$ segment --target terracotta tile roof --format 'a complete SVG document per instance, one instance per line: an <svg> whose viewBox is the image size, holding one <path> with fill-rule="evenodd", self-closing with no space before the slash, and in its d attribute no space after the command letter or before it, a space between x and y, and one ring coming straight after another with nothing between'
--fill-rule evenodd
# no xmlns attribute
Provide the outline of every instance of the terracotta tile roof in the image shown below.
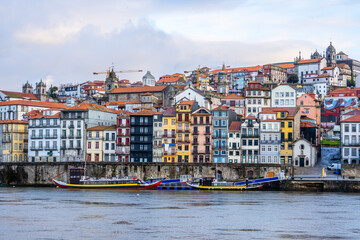
<svg viewBox="0 0 360 240"><path fill-rule="evenodd" d="M231 131L240 131L241 129L241 122L239 121L233 121L229 129Z"/></svg>
<svg viewBox="0 0 360 240"><path fill-rule="evenodd" d="M142 110L138 112L130 114L132 116L151 116L159 114L163 114L164 113L158 112L153 111L145 109L143 110Z"/></svg>
<svg viewBox="0 0 360 240"><path fill-rule="evenodd" d="M222 99L243 99L245 98L236 94L232 94L221 98Z"/></svg>
<svg viewBox="0 0 360 240"><path fill-rule="evenodd" d="M295 67L294 63L285 63L283 64L278 64L274 65L285 69L291 68L294 68Z"/></svg>
<svg viewBox="0 0 360 240"><path fill-rule="evenodd" d="M360 114L356 114L358 115L355 115L346 119L341 121L342 122L360 122Z"/></svg>
<svg viewBox="0 0 360 240"><path fill-rule="evenodd" d="M26 99L35 100L39 100L34 94L30 93L15 92L9 91L0 90L0 92L1 92L11 98L17 98Z"/></svg>
<svg viewBox="0 0 360 240"><path fill-rule="evenodd" d="M101 126L97 126L90 128L88 128L87 131L116 131L116 125L109 126L105 126L99 125Z"/></svg>
<svg viewBox="0 0 360 240"><path fill-rule="evenodd" d="M320 61L320 59L308 59L306 60L302 60L297 63L300 64L305 64L312 63L316 63Z"/></svg>
<svg viewBox="0 0 360 240"><path fill-rule="evenodd" d="M113 112L112 110L105 107L101 105L100 105L84 102L81 103L72 107L67 108L66 111L84 111L93 110L107 112Z"/></svg>
<svg viewBox="0 0 360 240"><path fill-rule="evenodd" d="M195 100L190 100L192 101L182 101L176 105L188 105L192 106L195 102Z"/></svg>
<svg viewBox="0 0 360 240"><path fill-rule="evenodd" d="M67 106L61 103L51 102L30 101L28 100L14 100L12 101L6 101L0 102L0 106L16 105L35 106L49 108L54 108L65 109L69 106Z"/></svg>
<svg viewBox="0 0 360 240"><path fill-rule="evenodd" d="M356 90L355 89L347 88L340 88L336 89L330 92L329 95L331 96L333 94L354 94L354 95L356 94Z"/></svg>
<svg viewBox="0 0 360 240"><path fill-rule="evenodd" d="M167 83L175 83L181 78L185 78L185 75L180 73L176 73L172 75L165 75L159 78L159 79L156 84Z"/></svg>
<svg viewBox="0 0 360 240"><path fill-rule="evenodd" d="M299 107L271 107L269 108L263 108L262 111L271 110L269 111L278 112L288 112L288 117L294 117L299 110Z"/></svg>
<svg viewBox="0 0 360 240"><path fill-rule="evenodd" d="M250 115L245 118L246 119L258 119L254 116Z"/></svg>
<svg viewBox="0 0 360 240"><path fill-rule="evenodd" d="M277 113L271 109L273 108L269 108L265 109L263 108L261 112L258 113L260 114L264 114L273 113Z"/></svg>
<svg viewBox="0 0 360 240"><path fill-rule="evenodd" d="M207 115L211 115L211 111L208 109L204 107L200 107L200 108L193 112L192 115L201 115L205 116ZM207 112L205 113L199 112L203 110Z"/></svg>
<svg viewBox="0 0 360 240"><path fill-rule="evenodd" d="M33 119L46 118L60 118L60 112L53 115L45 115L44 116L43 111L34 110L32 111L27 114L25 115L27 115L29 119Z"/></svg>
<svg viewBox="0 0 360 240"><path fill-rule="evenodd" d="M149 96L154 95L152 93L149 92L141 94L143 96Z"/></svg>
<svg viewBox="0 0 360 240"><path fill-rule="evenodd" d="M332 77L330 75L326 74L322 74L315 77L319 78L330 77Z"/></svg>
<svg viewBox="0 0 360 240"><path fill-rule="evenodd" d="M345 68L350 70L351 69L349 65L345 63L340 63L336 65L340 68Z"/></svg>
<svg viewBox="0 0 360 240"><path fill-rule="evenodd" d="M164 90L164 89L169 86L145 86L141 87L137 87L121 88L117 88L113 89L110 93L112 94L117 93L138 93L155 92L160 92Z"/></svg>
<svg viewBox="0 0 360 240"><path fill-rule="evenodd" d="M260 69L264 67L259 65L257 66L244 67L234 68L228 68L224 70L226 73L235 72L256 72L260 70ZM219 72L224 71L221 69L218 69L210 71L211 74L217 74Z"/></svg>
<svg viewBox="0 0 360 240"><path fill-rule="evenodd" d="M167 108L163 115L165 117L176 117L176 107L171 107Z"/></svg>
<svg viewBox="0 0 360 240"><path fill-rule="evenodd" d="M249 84L260 84L261 86L261 83L257 81L253 80L255 81L251 81L247 83Z"/></svg>
<svg viewBox="0 0 360 240"><path fill-rule="evenodd" d="M279 122L279 120L273 119L264 119L266 120L261 120L261 122Z"/></svg>
<svg viewBox="0 0 360 240"><path fill-rule="evenodd" d="M331 70L335 68L335 66L328 66L330 67L326 67L321 70Z"/></svg>
<svg viewBox="0 0 360 240"><path fill-rule="evenodd" d="M16 120L2 120L1 122L0 120L0 124L28 124L28 121Z"/></svg>
<svg viewBox="0 0 360 240"><path fill-rule="evenodd" d="M337 55L346 55L344 52L340 51Z"/></svg>
<svg viewBox="0 0 360 240"><path fill-rule="evenodd" d="M225 111L229 109L229 106L223 106L225 105L218 107L213 109L213 112L215 110L216 111L220 111L218 110L222 111Z"/></svg>

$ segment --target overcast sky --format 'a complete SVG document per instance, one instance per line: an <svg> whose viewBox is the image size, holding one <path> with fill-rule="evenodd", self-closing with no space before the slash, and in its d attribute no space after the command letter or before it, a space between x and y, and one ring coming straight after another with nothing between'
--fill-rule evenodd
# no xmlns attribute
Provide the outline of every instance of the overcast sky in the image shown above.
<svg viewBox="0 0 360 240"><path fill-rule="evenodd" d="M248 66L279 62L291 61L301 52L306 59L317 48L321 54L332 40L337 52L344 51L352 58L360 59L360 1L334 0L315 1L311 0L294 1L282 0L265 1L215 0L193 1L163 1L157 0L131 1L78 1L74 0L46 1L0 1L0 89L21 91L21 85L27 81L33 83L42 78L49 84L78 83L90 80L105 80L105 75L93 76L93 71L105 71L114 64L115 70L149 70L157 79L162 75L194 69L198 66L218 67L224 63L233 67ZM144 73L124 73L119 76L120 79L140 80Z"/></svg>

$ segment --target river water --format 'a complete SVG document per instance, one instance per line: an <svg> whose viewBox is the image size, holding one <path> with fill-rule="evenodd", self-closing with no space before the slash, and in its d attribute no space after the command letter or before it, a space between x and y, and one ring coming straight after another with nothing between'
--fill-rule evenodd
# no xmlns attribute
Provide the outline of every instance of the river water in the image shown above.
<svg viewBox="0 0 360 240"><path fill-rule="evenodd" d="M20 188L0 188L0 239L360 239L360 194L338 193L271 192L235 192L169 191L160 190L148 191L84 190L71 190L51 188Z"/></svg>

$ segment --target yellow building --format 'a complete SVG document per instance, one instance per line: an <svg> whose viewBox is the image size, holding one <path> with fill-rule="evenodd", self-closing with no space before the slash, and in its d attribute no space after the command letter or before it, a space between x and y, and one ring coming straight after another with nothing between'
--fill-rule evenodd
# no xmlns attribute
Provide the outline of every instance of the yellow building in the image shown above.
<svg viewBox="0 0 360 240"><path fill-rule="evenodd" d="M116 161L116 156L115 152L116 146L116 125L112 126L97 126L87 129L87 140L86 161L89 162Z"/></svg>
<svg viewBox="0 0 360 240"><path fill-rule="evenodd" d="M0 134L2 137L2 141L0 151L0 162L27 162L28 144L28 121L12 120L4 120L0 122L0 127L1 129Z"/></svg>
<svg viewBox="0 0 360 240"><path fill-rule="evenodd" d="M197 110L197 102L193 101L182 101L177 104L176 113L176 117L177 123L176 130L177 134L176 139L176 150L177 162L192 162L191 149L191 131L190 133L191 125L191 114L195 108Z"/></svg>
<svg viewBox="0 0 360 240"><path fill-rule="evenodd" d="M177 128L176 117L176 108L174 107L169 107L165 112L163 115L163 151L162 162L177 162L176 151L176 132Z"/></svg>
<svg viewBox="0 0 360 240"><path fill-rule="evenodd" d="M299 108L295 107L289 107L285 108L273 108L273 111L277 113L277 118L280 122L281 136L280 159L280 164L292 164L293 146L293 142L300 137L300 113Z"/></svg>

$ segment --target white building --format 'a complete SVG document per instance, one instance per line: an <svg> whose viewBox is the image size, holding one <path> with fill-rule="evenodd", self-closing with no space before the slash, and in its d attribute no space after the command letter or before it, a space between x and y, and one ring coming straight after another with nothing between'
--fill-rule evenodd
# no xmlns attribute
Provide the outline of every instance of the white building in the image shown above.
<svg viewBox="0 0 360 240"><path fill-rule="evenodd" d="M296 88L293 87L285 83L283 83L272 89L271 94L271 107L296 107L296 96L297 98Z"/></svg>
<svg viewBox="0 0 360 240"><path fill-rule="evenodd" d="M162 162L163 146L162 142L163 132L163 126L162 124L163 120L163 115L162 113L158 113L153 115L153 140L152 138L153 144L153 162Z"/></svg>
<svg viewBox="0 0 360 240"><path fill-rule="evenodd" d="M293 154L294 166L301 167L312 167L316 164L317 158L316 147L307 140L305 139L297 139L293 144Z"/></svg>
<svg viewBox="0 0 360 240"><path fill-rule="evenodd" d="M84 102L75 106L61 111L61 155L62 161L84 161L86 153L86 129L92 127L101 125L106 126L116 125L117 114L103 106Z"/></svg>
<svg viewBox="0 0 360 240"><path fill-rule="evenodd" d="M229 129L228 134L228 148L229 146L228 155L228 162L231 163L241 163L241 122L239 121L233 121Z"/></svg>
<svg viewBox="0 0 360 240"><path fill-rule="evenodd" d="M302 84L302 80L310 75L320 75L321 73L321 69L325 68L327 66L327 62L325 58L316 58L318 59L313 59L301 60L295 63L295 71L298 76L300 84L301 82Z"/></svg>
<svg viewBox="0 0 360 240"><path fill-rule="evenodd" d="M360 160L360 114L358 114L340 121L341 140L340 144L341 154L341 160L343 164L358 164L360 163L359 158Z"/></svg>
<svg viewBox="0 0 360 240"><path fill-rule="evenodd" d="M208 109L210 109L210 108L207 103L206 99L204 95L200 93L192 87L188 87L183 91L176 94L175 99L175 103L177 104L181 102L182 101L189 101L194 100L197 102L198 102L199 107L204 107Z"/></svg>
<svg viewBox="0 0 360 240"><path fill-rule="evenodd" d="M281 135L280 125L280 121L273 119L270 118L264 119L266 117L264 115L260 113L261 118L264 120L260 120L260 157L261 163L265 163L272 164L270 163L279 164L280 153Z"/></svg>
<svg viewBox="0 0 360 240"><path fill-rule="evenodd" d="M82 86L79 84L74 85L72 84L67 84L65 85L61 85L59 91L58 90L59 97L69 97L69 96L78 98L79 100L81 97L81 92ZM84 84L86 84L85 82Z"/></svg>
<svg viewBox="0 0 360 240"><path fill-rule="evenodd" d="M31 111L36 110L40 110L38 111L50 109L52 108L63 109L67 108L67 106L61 103L49 102L31 101L25 100L17 100L13 101L6 101L0 102L0 120L24 120L24 115Z"/></svg>
<svg viewBox="0 0 360 240"><path fill-rule="evenodd" d="M60 129L60 111L31 111L28 116L29 121L28 148L28 160L31 162L53 162L60 161Z"/></svg>
<svg viewBox="0 0 360 240"><path fill-rule="evenodd" d="M143 86L155 86L156 83L155 78L150 72L151 71L147 71L147 73L143 76L142 80L143 84Z"/></svg>
<svg viewBox="0 0 360 240"><path fill-rule="evenodd" d="M116 152L115 153L116 147L116 127L115 125L110 127L113 127L111 128L104 129L103 151L104 156L103 157L103 158L105 162L109 162L109 161L113 162L117 161Z"/></svg>
<svg viewBox="0 0 360 240"><path fill-rule="evenodd" d="M232 94L221 98L221 105L225 105L229 106L231 110L232 110L237 114L245 115L245 98L236 94Z"/></svg>

